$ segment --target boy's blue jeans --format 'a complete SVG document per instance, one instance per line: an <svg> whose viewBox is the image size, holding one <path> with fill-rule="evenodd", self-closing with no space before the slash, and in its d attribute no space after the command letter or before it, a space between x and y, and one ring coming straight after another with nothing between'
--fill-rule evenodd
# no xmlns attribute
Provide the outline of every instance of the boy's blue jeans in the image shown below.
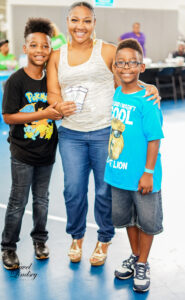
<svg viewBox="0 0 185 300"><path fill-rule="evenodd" d="M19 238L23 216L28 199L30 188L32 189L33 201L33 229L31 232L31 236L34 242L45 242L48 238L48 231L47 233L46 228L48 209L48 198L49 194L48 189L53 165L45 166L38 167L29 165L21 162L14 158L11 158L11 163L12 183L11 192L5 218L5 226L2 235L2 239L1 246L2 250L8 249L12 250L16 250L16 244L19 240Z"/></svg>
<svg viewBox="0 0 185 300"><path fill-rule="evenodd" d="M86 218L88 207L88 201L87 197L89 176L90 171L93 171L95 183L95 196L94 213L96 222L99 228L98 231L98 240L102 242L106 242L110 241L114 234L114 229L112 223L112 213L111 188L104 181L104 173L106 161L108 153L108 145L110 130L110 128L88 132L83 132L70 130L61 126L58 131L59 133L59 148L62 160L64 175L64 193L67 215L67 225L66 229L67 233L71 234L73 239L80 239L84 236L86 228Z"/></svg>

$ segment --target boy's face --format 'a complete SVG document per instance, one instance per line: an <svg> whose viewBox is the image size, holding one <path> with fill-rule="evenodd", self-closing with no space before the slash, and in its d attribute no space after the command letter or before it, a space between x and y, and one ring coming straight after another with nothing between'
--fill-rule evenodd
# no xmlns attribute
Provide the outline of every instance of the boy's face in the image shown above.
<svg viewBox="0 0 185 300"><path fill-rule="evenodd" d="M183 53L184 52L184 48L185 48L183 44L179 44L178 49L178 51Z"/></svg>
<svg viewBox="0 0 185 300"><path fill-rule="evenodd" d="M27 54L29 63L30 63L36 66L42 66L48 61L51 50L51 45L49 36L46 35L46 34L38 32L34 33L32 33L27 36L25 44L23 47L24 53Z"/></svg>
<svg viewBox="0 0 185 300"><path fill-rule="evenodd" d="M142 58L138 51L135 50L130 48L124 48L120 50L119 50L116 56L116 64L114 65L116 74L118 76L122 83L128 83L137 82L138 78L139 78L139 74L145 71L145 66L142 62ZM124 65L125 61L126 62L128 63Z"/></svg>
<svg viewBox="0 0 185 300"><path fill-rule="evenodd" d="M133 31L136 35L140 33L140 24L138 23L134 23L133 26Z"/></svg>
<svg viewBox="0 0 185 300"><path fill-rule="evenodd" d="M4 43L0 48L0 52L4 55L6 56L9 52L9 44L8 43Z"/></svg>

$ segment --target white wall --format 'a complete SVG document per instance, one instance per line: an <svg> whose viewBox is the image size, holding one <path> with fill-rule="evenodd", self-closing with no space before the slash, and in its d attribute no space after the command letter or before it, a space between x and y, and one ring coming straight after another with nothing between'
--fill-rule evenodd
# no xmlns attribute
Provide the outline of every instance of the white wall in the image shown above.
<svg viewBox="0 0 185 300"><path fill-rule="evenodd" d="M117 8L121 8L142 9L151 9L178 10L180 15L179 20L178 28L181 30L179 31L185 33L184 24L184 11L183 7L185 7L185 0L114 0L114 7ZM7 9L8 31L8 38L11 39L12 37L12 21L11 23L12 17L12 5L34 5L55 6L69 6L77 0L7 0ZM93 5L94 4L94 0L85 0L87 1Z"/></svg>
<svg viewBox="0 0 185 300"><path fill-rule="evenodd" d="M178 26L179 25L178 27L180 35L184 36L185 38L185 6L181 6L179 10L179 20L178 24L179 22Z"/></svg>
<svg viewBox="0 0 185 300"><path fill-rule="evenodd" d="M159 50L155 50L156 54L151 56L154 59L162 58L166 55L165 50L168 52L173 50L176 46L176 41L178 37L178 32L173 38L169 31L169 28L174 28L177 33L177 28L179 28L182 35L185 35L185 0L115 0L114 5L114 9L110 8L110 10L114 16L114 20L116 20L117 12L120 7L120 11L126 9L126 11L131 10L131 16L136 16L138 10L138 16L142 15L147 14L147 18L143 22L142 18L137 20L143 24L147 22L145 25L145 29L148 25L153 31L153 26L158 25L162 26L161 29L168 37L168 43L163 47L161 43L157 46L162 48L159 55ZM53 7L50 9L56 9L71 5L73 3L78 0L7 0L7 10L8 32L8 37L11 42L10 45L10 50L15 53L15 38L18 38L13 35L13 31L15 28L13 12L16 6L19 11L19 5L21 11L21 7L25 6L26 14L29 13L29 7L32 7L36 9L35 15L37 15L37 6L40 12L42 5L44 11L46 7ZM163 17L163 24L159 21L157 16L157 12L163 12L169 16L167 12L171 13L175 13L179 12L179 22L177 17L175 21L169 17ZM119 27L119 22L112 24L109 22L106 24L111 28L108 30L112 31L116 24L118 28ZM124 26L124 31L128 31L131 27L128 20ZM148 32L147 39L148 43L147 47L150 47L150 41L148 37L152 33ZM102 30L106 30L105 24L102 24ZM92 4L93 4L95 0L86 0ZM107 9L100 8L103 14ZM152 52L147 50L148 55L152 54ZM152 18L151 17L152 11L154 14ZM122 27L120 27L120 31L123 31ZM21 19L21 13L20 15L21 20L24 16L23 14ZM120 32L117 28L117 34ZM17 27L19 25L16 21ZM112 42L115 40L111 38ZM102 33L102 39L104 36ZM101 20L99 18L99 23ZM128 28L125 27L128 25ZM117 37L114 38L117 40ZM151 12L148 14L147 12Z"/></svg>
<svg viewBox="0 0 185 300"><path fill-rule="evenodd" d="M167 9L178 10L179 6L181 5L185 5L185 0L114 0L114 7L121 8L131 8L138 9L136 8L145 9ZM7 0L7 4L8 6L12 4L18 4L31 5L29 4L38 5L49 5L66 6L70 5L76 1L78 0L26 0ZM85 0L88 2L92 4L94 4L94 0Z"/></svg>
<svg viewBox="0 0 185 300"><path fill-rule="evenodd" d="M179 6L181 5L185 5L185 0L114 0L116 8L117 7L128 8L132 8L151 9L167 9L178 10Z"/></svg>

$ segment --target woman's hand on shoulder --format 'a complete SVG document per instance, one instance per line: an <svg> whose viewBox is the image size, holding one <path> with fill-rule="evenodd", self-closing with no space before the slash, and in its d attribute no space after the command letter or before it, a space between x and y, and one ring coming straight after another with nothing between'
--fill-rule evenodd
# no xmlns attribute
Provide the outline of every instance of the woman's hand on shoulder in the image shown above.
<svg viewBox="0 0 185 300"><path fill-rule="evenodd" d="M161 98L159 94L159 92L156 86L154 85L147 84L145 87L146 89L145 97L151 96L148 100L148 101L151 100L155 100L154 104L158 103L159 109L160 107L160 102Z"/></svg>

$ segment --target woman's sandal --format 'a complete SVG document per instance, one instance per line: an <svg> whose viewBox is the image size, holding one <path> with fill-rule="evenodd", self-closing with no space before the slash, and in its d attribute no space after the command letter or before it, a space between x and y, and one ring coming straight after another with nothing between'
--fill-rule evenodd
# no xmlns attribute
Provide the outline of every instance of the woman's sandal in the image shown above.
<svg viewBox="0 0 185 300"><path fill-rule="evenodd" d="M78 241L77 239L73 239L72 244L68 253L68 255L70 259L70 261L75 263L80 262L82 255L82 248L80 248L77 242Z"/></svg>
<svg viewBox="0 0 185 300"><path fill-rule="evenodd" d="M90 259L90 262L92 266L100 266L104 264L107 257L107 254L108 246L112 243L110 242L105 243L101 242L98 241L96 245L96 247ZM103 252L102 245L107 245L106 252Z"/></svg>

